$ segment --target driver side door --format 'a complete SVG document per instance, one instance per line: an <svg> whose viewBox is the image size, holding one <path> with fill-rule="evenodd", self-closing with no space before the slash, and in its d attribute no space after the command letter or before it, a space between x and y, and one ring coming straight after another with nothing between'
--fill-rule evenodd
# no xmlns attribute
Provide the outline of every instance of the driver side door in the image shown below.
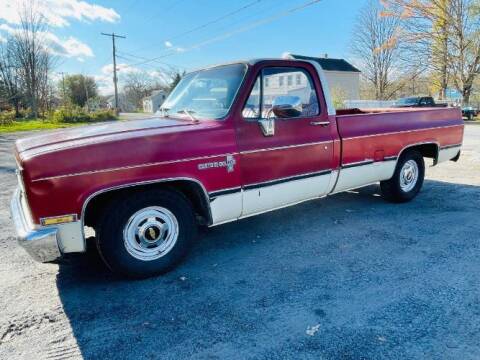
<svg viewBox="0 0 480 360"><path fill-rule="evenodd" d="M317 78L313 76L315 70L308 63L303 66L284 66L264 67L260 69L243 110L242 117L237 125L237 139L239 147L243 189L243 204L242 217L251 215L286 206L325 195L328 191L332 177L333 157L333 138L326 107L323 101L323 94ZM280 102L291 101L300 106L299 111L279 111L279 107L274 107L278 99Z"/></svg>

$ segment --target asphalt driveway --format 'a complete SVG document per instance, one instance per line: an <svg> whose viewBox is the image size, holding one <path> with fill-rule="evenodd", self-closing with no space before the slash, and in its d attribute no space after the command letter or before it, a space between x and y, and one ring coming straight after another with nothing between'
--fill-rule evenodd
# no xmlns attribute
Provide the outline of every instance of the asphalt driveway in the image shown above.
<svg viewBox="0 0 480 360"><path fill-rule="evenodd" d="M117 359L403 359L417 358L454 359L479 359L480 353L480 126L467 125L465 147L460 161L429 169L423 191L416 200L408 204L396 205L383 202L376 185L206 230L187 260L176 270L162 277L141 281L123 281L112 276L95 255L75 257L60 265L35 263L16 245L8 211L8 203L16 183L11 147L17 135L0 135L0 359L60 358Z"/></svg>

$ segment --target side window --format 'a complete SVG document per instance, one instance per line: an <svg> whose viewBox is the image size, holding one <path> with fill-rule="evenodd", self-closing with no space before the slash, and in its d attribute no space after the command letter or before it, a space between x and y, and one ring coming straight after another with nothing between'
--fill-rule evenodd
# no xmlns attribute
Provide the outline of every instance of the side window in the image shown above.
<svg viewBox="0 0 480 360"><path fill-rule="evenodd" d="M306 117L318 115L320 111L316 91L310 74L305 70L298 68L267 68L263 70L264 84L268 81L271 84L281 84L277 87L273 86L267 87L263 86L262 97L262 116L266 117L268 112L272 107L275 98L289 96L299 98L302 105L302 111L300 117ZM284 78L287 78L287 84L282 87ZM292 79L296 79L295 83Z"/></svg>
<svg viewBox="0 0 480 360"><path fill-rule="evenodd" d="M244 119L252 119L265 118L271 115L270 111L274 102L277 97L291 97L296 98L301 102L302 111L299 117L306 117L315 116L320 113L317 94L311 76L305 70L298 68L265 68L262 73L257 79L243 110L242 112ZM263 77L262 82L260 77Z"/></svg>
<svg viewBox="0 0 480 360"><path fill-rule="evenodd" d="M259 75L247 101L242 112L243 117L247 119L256 119L260 117L260 84L261 80Z"/></svg>

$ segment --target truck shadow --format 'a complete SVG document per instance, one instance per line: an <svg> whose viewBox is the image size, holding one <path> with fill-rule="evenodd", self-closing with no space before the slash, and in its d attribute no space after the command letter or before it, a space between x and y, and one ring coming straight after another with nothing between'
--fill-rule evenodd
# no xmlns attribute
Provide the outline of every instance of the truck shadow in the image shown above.
<svg viewBox="0 0 480 360"><path fill-rule="evenodd" d="M448 302L427 294L438 294L438 288L449 290L452 284L465 277L464 266L468 262L470 272L479 274L480 266L476 260L480 254L479 245L471 243L472 234L480 232L479 218L472 218L480 204L480 187L427 180L420 196L413 202L399 205L384 202L376 185L205 230L189 256L177 269L161 277L140 281L128 281L117 278L107 270L96 253L69 259L61 264L57 277L58 292L78 345L84 358L243 358L280 357L321 355L328 358L353 357L377 358L411 351L412 342L421 331L423 341L452 331L448 324L440 331L429 331L434 317L449 317L451 312L472 299L461 292L449 294ZM306 336L307 326L321 324L318 336ZM464 330L468 333L469 313L454 316L465 317ZM389 339L379 346L378 333ZM393 296L392 289L402 288Z"/></svg>

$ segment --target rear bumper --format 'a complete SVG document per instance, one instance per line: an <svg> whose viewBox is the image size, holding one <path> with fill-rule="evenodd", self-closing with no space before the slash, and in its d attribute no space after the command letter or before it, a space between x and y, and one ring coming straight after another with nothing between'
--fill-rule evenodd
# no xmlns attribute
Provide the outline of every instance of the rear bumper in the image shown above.
<svg viewBox="0 0 480 360"><path fill-rule="evenodd" d="M22 195L19 189L17 189L11 201L11 213L15 226L18 237L18 242L34 260L41 262L50 262L60 258L62 254L59 247L57 238L58 228L56 227L35 227L30 220L25 208L22 203Z"/></svg>

